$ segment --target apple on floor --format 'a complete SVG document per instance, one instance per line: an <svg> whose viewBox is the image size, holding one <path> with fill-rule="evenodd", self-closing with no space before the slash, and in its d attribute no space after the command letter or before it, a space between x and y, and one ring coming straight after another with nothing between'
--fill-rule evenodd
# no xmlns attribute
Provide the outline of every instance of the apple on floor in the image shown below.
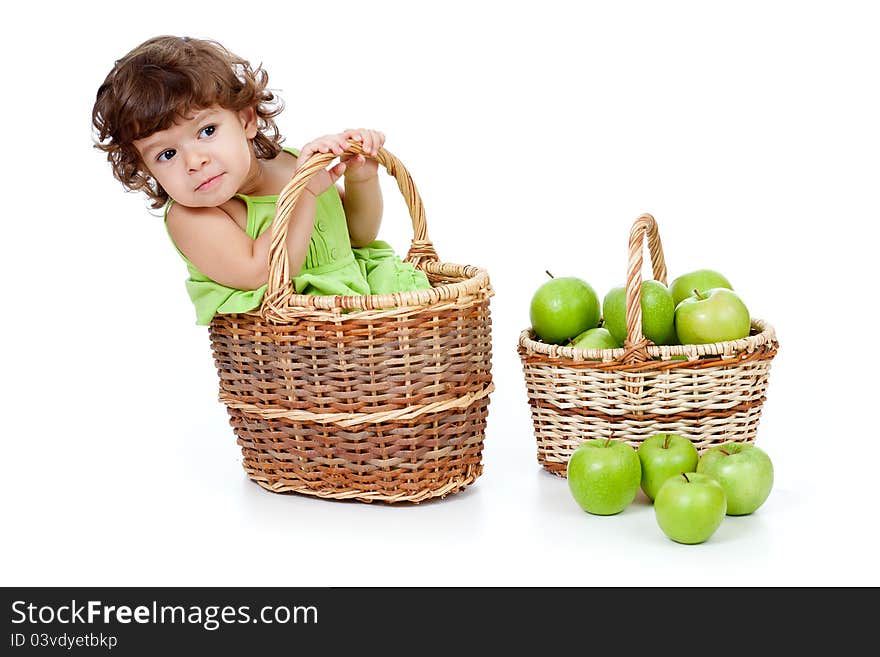
<svg viewBox="0 0 880 657"><path fill-rule="evenodd" d="M662 531L675 542L686 544L697 544L705 542L715 533L725 516L727 508L726 498L724 490L714 478L705 474L690 472L667 479L661 486L654 503L655 517Z"/></svg>
<svg viewBox="0 0 880 657"><path fill-rule="evenodd" d="M774 478L773 464L765 451L753 444L747 443L728 442L719 446L708 449L701 455L697 468L697 472L706 474L716 479L725 491L728 503L727 515L745 515L753 513L766 501L772 489Z"/></svg>
<svg viewBox="0 0 880 657"><path fill-rule="evenodd" d="M641 480L641 470L640 461L635 449L625 442L610 438L605 440L597 439L586 439L572 454L567 465L567 478L570 491L575 500L583 510L596 515L613 515L621 512L635 499Z"/></svg>

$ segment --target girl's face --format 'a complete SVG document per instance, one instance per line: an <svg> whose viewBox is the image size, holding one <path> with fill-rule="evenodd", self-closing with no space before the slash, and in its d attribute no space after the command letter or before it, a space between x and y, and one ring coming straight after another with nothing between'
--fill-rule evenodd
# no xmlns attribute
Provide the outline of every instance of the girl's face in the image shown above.
<svg viewBox="0 0 880 657"><path fill-rule="evenodd" d="M250 142L256 135L257 127L253 109L234 112L217 106L195 111L189 118L134 143L150 173L174 201L188 207L215 207L227 201L236 194L248 176L254 158Z"/></svg>

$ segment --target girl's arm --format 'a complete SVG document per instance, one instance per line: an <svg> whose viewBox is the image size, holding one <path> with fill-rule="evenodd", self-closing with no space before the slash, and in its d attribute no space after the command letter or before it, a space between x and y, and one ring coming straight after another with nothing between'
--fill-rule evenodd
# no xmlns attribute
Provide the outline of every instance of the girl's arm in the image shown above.
<svg viewBox="0 0 880 657"><path fill-rule="evenodd" d="M376 239L380 227L383 211L383 201L377 173L374 172L370 178L354 178L346 177L344 190L340 190L340 195L342 199L352 247L360 247L368 245Z"/></svg>
<svg viewBox="0 0 880 657"><path fill-rule="evenodd" d="M290 276L295 276L299 273L306 259L314 226L317 196L335 184L345 171L347 166L345 162L340 162L329 169L321 171L313 177L300 195L292 211L289 222L286 243ZM256 287L247 289L255 289L267 283L269 270L268 260L272 237L271 226L252 242L252 258L257 276ZM310 143L302 150L311 149ZM298 159L298 163L306 160Z"/></svg>
<svg viewBox="0 0 880 657"><path fill-rule="evenodd" d="M378 163L374 158L385 141L385 135L381 132L367 129L345 130L341 136L346 139L351 138L360 142L364 151L372 157L366 159L364 156L347 154L341 160L347 164L344 190L340 191L348 226L352 247L366 246L375 240L379 232L383 211L383 201L378 178Z"/></svg>
<svg viewBox="0 0 880 657"><path fill-rule="evenodd" d="M315 219L316 203L316 197L307 187L300 196L291 214L288 229L286 242L289 270L290 276L296 276L301 270L307 256ZM256 276L254 280L255 286L247 289L256 289L267 283L269 270L268 260L272 237L272 231L270 226L258 238L252 242L252 253L253 265Z"/></svg>
<svg viewBox="0 0 880 657"><path fill-rule="evenodd" d="M207 277L226 287L243 290L255 290L268 282L268 259L272 236L271 228L267 228L256 240L252 240L231 217L218 207L190 208L175 203L168 212L167 225L172 240L179 250ZM315 195L306 189L293 209L288 228L287 244L289 269L293 276L300 271L306 258L314 222L315 208Z"/></svg>

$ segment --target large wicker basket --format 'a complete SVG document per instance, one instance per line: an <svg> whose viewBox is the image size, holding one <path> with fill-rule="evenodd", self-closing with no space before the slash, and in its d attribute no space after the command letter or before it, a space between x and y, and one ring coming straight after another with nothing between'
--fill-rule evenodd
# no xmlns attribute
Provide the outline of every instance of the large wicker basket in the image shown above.
<svg viewBox="0 0 880 657"><path fill-rule="evenodd" d="M630 235L626 295L627 338L623 348L600 350L540 343L531 329L521 332L518 349L524 373L540 464L551 472L564 477L570 455L584 440L596 438L623 440L636 447L650 435L662 432L678 433L692 440L699 452L726 441L754 442L768 383L770 365L778 346L774 329L764 321L752 318L750 335L740 340L702 345L656 346L642 335L640 297L643 243L646 236L655 280L666 284L666 269L657 223L651 215L644 214L634 222Z"/></svg>
<svg viewBox="0 0 880 657"><path fill-rule="evenodd" d="M389 502L417 502L459 491L470 484L482 473L481 455L492 381L489 301L493 293L486 270L440 262L427 235L423 205L411 177L398 159L382 148L376 158L396 179L411 214L414 236L406 261L426 272L433 289L379 296L310 296L293 294L285 244L292 209L310 179L333 159L333 154L316 154L303 164L279 196L273 230L267 290L260 309L244 314L217 314L210 324L210 336L220 383L220 399L227 407L248 477L273 492L294 492L326 498ZM365 154L357 143L350 142L349 152Z"/></svg>

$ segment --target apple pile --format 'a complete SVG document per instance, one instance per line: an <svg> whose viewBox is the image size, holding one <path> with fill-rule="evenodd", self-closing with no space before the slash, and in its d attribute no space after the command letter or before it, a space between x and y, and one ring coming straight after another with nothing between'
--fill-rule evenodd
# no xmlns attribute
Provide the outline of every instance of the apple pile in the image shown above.
<svg viewBox="0 0 880 657"><path fill-rule="evenodd" d="M679 434L662 433L654 435L643 441L637 450L625 442L611 438L585 440L572 454L567 465L567 480L572 497L584 511L596 515L613 515L621 512L634 500L640 488L653 503L657 523L666 536L677 543L694 544L705 542L715 533L725 516L748 515L757 510L768 498L773 484L773 465L767 453L753 444L730 442L708 449L701 456L692 442Z"/></svg>
<svg viewBox="0 0 880 657"><path fill-rule="evenodd" d="M750 330L750 314L744 302L734 291L728 279L719 272L707 268L684 273L667 286L658 281L645 279L641 284L642 331L645 337L656 345L706 344L734 340L749 336ZM613 287L605 296L601 304L593 287L583 279L575 277L554 277L548 272L551 279L540 286L531 298L530 317L532 328L539 340L547 343L571 346L586 349L612 349L622 347L627 335L625 311L626 301L625 286Z"/></svg>

